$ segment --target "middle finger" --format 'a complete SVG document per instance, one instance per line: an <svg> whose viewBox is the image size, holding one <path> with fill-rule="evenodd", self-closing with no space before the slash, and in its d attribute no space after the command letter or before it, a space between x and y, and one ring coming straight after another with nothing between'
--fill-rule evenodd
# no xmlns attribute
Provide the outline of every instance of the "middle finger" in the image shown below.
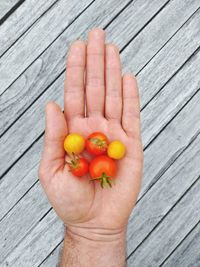
<svg viewBox="0 0 200 267"><path fill-rule="evenodd" d="M105 32L100 29L94 29L89 32L88 38L87 53L87 59L86 82L86 97L87 115L89 116L96 115L104 115L104 98L105 94L104 75L104 56L105 36Z"/></svg>

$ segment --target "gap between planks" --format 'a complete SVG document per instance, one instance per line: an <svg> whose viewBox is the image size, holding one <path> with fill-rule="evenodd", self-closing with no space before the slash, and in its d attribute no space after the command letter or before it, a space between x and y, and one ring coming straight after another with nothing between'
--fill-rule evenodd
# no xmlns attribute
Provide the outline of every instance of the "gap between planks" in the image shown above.
<svg viewBox="0 0 200 267"><path fill-rule="evenodd" d="M15 12L17 8L19 8L21 4L25 2L25 0L14 0L14 3L11 2L11 5L7 7L5 6L6 7L2 10L0 10L0 26L7 20L9 16ZM6 0L4 0L5 3Z"/></svg>
<svg viewBox="0 0 200 267"><path fill-rule="evenodd" d="M166 266L171 267L169 266L177 266L177 262L175 265L175 263L173 264L174 259L175 261L175 256L179 262L180 261L182 267L183 265L182 259L184 260L185 256L186 257L185 254L186 253L181 252L183 248L184 251L190 247L189 250L193 252L193 253L197 252L197 254L195 255L197 258L200 250L200 246L199 249L197 244L197 249L195 246L196 238L198 239L197 243L200 244L199 236L200 230L199 232L200 224L200 220L188 233L183 239L177 246L168 256L160 265L159 267ZM192 257L192 263L190 259L188 263L187 261L188 266L196 267L194 265L193 258ZM200 259L198 259L198 265L197 267L199 267L200 263ZM195 241L191 246L191 240ZM191 259L191 254L187 259L188 261L188 258ZM184 255L183 257L180 256L183 255ZM173 262L171 263L170 263L171 261ZM189 241L189 245L188 243Z"/></svg>
<svg viewBox="0 0 200 267"><path fill-rule="evenodd" d="M24 2L22 6L13 14L14 18L12 17L11 21L7 20L6 21L3 26L4 27L3 31L3 35L1 32L2 32L2 25L0 28L0 41L2 44L0 43L0 58L18 41L29 30L37 21L41 19L41 17L51 9L59 0L52 0L44 3L40 6L38 8L38 2L37 4L32 7L32 5L35 1L36 0L31 0L34 2L32 3L28 2L24 0ZM11 35L11 40L9 40L9 45L7 40L3 40L5 39L5 32L7 36L8 35ZM19 21L19 17L20 19L20 23L23 23L23 26L21 25L20 29L17 29L17 24ZM31 15L28 19L28 23L27 21L21 21L26 17L27 19L27 15ZM34 13L36 6L39 10L39 14L35 13ZM32 8L30 13L29 11L28 6ZM46 5L44 10L43 8L44 4ZM42 3L40 2L39 2L40 5Z"/></svg>

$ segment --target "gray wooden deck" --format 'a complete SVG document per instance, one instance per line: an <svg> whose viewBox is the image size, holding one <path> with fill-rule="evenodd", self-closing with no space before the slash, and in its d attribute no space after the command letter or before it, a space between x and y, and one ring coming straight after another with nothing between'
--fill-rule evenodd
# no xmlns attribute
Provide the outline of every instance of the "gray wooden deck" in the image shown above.
<svg viewBox="0 0 200 267"><path fill-rule="evenodd" d="M52 267L57 265L59 254L63 239L63 226L51 208L38 182L37 171L43 139L44 127L44 107L48 100L54 100L62 106L63 97L62 93L66 53L71 42L78 38L85 38L89 29L98 26L107 30L108 41L114 42L119 46L125 71L131 71L136 74L140 85L142 120L142 130L145 158L143 185L136 208L130 219L127 240L127 257L128 267L200 267L200 62L200 0L83 0L47 0L43 1L31 0L0 0L0 150L0 266L23 267L47 266Z"/></svg>

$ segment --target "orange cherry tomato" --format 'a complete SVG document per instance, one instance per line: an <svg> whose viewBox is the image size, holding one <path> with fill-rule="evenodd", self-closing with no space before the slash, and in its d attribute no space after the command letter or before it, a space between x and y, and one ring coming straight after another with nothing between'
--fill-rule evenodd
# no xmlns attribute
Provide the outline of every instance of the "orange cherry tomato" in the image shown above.
<svg viewBox="0 0 200 267"><path fill-rule="evenodd" d="M107 136L100 132L95 132L91 134L90 134L86 140L86 149L90 154L95 155L101 155L106 153L109 142Z"/></svg>
<svg viewBox="0 0 200 267"><path fill-rule="evenodd" d="M91 161L89 168L89 172L91 177L93 181L95 180L100 181L101 185L102 188L107 185L109 185L111 188L111 184L110 180L114 178L116 174L117 170L117 166L115 161L107 156L105 155L101 155L96 157Z"/></svg>
<svg viewBox="0 0 200 267"><path fill-rule="evenodd" d="M89 169L89 164L87 160L88 159L82 158L76 158L72 159L69 163L68 161L69 170L74 176L81 177L87 174Z"/></svg>

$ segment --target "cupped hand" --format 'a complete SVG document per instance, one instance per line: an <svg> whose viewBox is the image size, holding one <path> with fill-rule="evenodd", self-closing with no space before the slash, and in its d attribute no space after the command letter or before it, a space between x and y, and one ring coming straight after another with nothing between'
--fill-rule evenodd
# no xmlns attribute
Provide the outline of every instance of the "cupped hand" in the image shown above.
<svg viewBox="0 0 200 267"><path fill-rule="evenodd" d="M39 176L43 187L51 204L58 215L68 227L74 231L79 231L79 229L87 229L87 232L94 229L98 229L98 233L102 232L111 233L119 232L126 228L129 216L135 204L140 188L142 174L143 160L143 152L140 133L140 117L139 98L137 84L135 77L131 74L126 74L122 77L120 60L118 48L112 44L105 44L105 32L100 29L94 29L89 32L87 44L82 41L76 41L72 44L68 55L66 73L66 77L64 91L64 114L58 105L52 102L48 103L46 107L46 118L45 141L43 153L39 169ZM93 182L89 182L89 175L85 177L79 178L75 177L68 171L68 167L65 163L65 152L63 146L64 140L67 134L75 132L81 134L85 137L95 131L100 131L107 135L110 140L120 140L125 144L127 151L125 157L117 162L118 166L118 171L112 188L101 188L98 181Z"/></svg>

